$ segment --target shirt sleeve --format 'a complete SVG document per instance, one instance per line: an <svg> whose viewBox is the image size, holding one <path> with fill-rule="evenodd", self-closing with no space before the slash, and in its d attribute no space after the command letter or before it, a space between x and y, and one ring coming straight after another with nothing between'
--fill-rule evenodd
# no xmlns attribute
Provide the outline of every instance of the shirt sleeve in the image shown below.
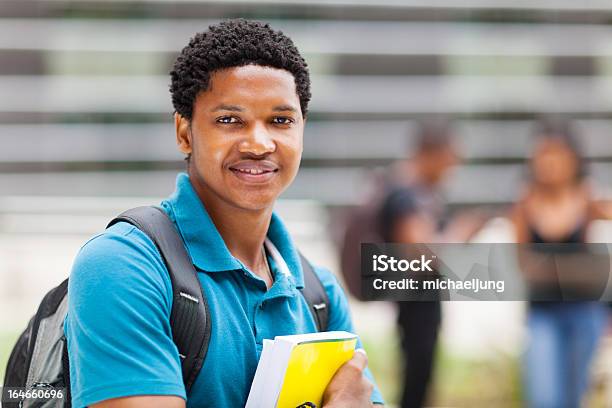
<svg viewBox="0 0 612 408"><path fill-rule="evenodd" d="M324 286L329 298L330 304L330 311L328 319L328 331L345 331L355 333L351 317L349 305L344 291L333 274L326 269L317 267L315 270ZM363 374L374 384L374 389L371 396L371 401L375 404L384 404L384 400L369 368L367 366ZM357 348L363 348L360 338L358 339Z"/></svg>
<svg viewBox="0 0 612 408"><path fill-rule="evenodd" d="M169 320L172 298L172 288L166 269L154 244L143 232L128 224L120 222L102 234L95 237L83 246L76 258L69 280L69 290L68 311L64 326L68 347L73 407L79 408L108 399L138 395L173 395L186 398L178 352L172 338Z"/></svg>

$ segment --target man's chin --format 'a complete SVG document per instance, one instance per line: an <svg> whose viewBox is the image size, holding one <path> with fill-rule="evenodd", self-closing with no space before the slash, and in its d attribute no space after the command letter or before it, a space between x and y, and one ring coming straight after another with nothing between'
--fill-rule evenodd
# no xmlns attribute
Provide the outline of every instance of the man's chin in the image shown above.
<svg viewBox="0 0 612 408"><path fill-rule="evenodd" d="M269 210L273 207L279 195L261 195L249 194L240 197L240 199L232 200L234 206L246 211L252 211L256 212Z"/></svg>

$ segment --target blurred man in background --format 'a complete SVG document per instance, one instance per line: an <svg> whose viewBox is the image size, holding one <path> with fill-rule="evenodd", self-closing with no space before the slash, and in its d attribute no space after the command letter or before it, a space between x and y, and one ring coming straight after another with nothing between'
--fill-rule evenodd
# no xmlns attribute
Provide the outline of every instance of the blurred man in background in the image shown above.
<svg viewBox="0 0 612 408"><path fill-rule="evenodd" d="M441 191L441 186L451 169L459 163L460 159L449 122L443 121L425 121L419 124L411 157L392 164L389 170L377 185L378 201L372 201L356 211L349 221L343 245L342 262L343 273L350 287L355 288L359 272L359 242L428 243L462 242L468 239L483 225L484 217L479 213L466 213L448 218L445 200ZM435 296L424 301L399 302L398 324L402 341L401 345L404 355L404 377L401 408L413 408L422 407L426 399L428 386L432 376L435 351L441 320L441 301Z"/></svg>
<svg viewBox="0 0 612 408"><path fill-rule="evenodd" d="M414 155L411 159L396 163L391 174L391 187L382 205L379 218L382 237L386 242L411 243L458 242L467 240L482 224L481 218L470 215L463 215L447 221L446 203L440 190L441 185L452 168L458 164L460 160L457 149L453 141L453 134L449 124L445 122L429 122L421 124L418 131ZM404 358L404 383L401 404L401 408L413 408L422 407L426 399L428 386L432 376L435 351L441 320L441 305L439 300L430 299L426 301L404 301L398 303L399 312L398 321Z"/></svg>

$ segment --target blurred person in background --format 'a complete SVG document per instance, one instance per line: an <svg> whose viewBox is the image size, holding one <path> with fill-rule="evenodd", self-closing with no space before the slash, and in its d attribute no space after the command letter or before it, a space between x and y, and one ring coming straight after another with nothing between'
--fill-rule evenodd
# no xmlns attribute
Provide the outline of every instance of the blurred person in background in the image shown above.
<svg viewBox="0 0 612 408"><path fill-rule="evenodd" d="M486 219L480 211L465 212L451 218L447 216L446 204L440 188L451 169L457 165L460 160L450 125L445 121L421 122L418 131L414 153L411 158L394 163L388 175L387 189L378 214L379 235L384 242L403 243L431 243L464 242L480 229ZM404 356L404 377L401 408L415 408L422 407L426 401L428 386L432 377L435 350L441 321L441 306L439 298L430 294L425 301L406 301L398 302L398 325L400 332L402 349Z"/></svg>
<svg viewBox="0 0 612 408"><path fill-rule="evenodd" d="M587 389L590 363L605 327L607 316L606 304L593 301L558 301L538 302L533 299L562 299L558 278L546 279L542 265L526 273L525 262L518 257L529 284L529 305L527 323L529 338L524 360L524 377L528 406L538 408L578 407ZM512 216L516 231L518 243L545 244L568 244L564 245L531 245L532 251L546 251L549 256L553 253L563 256L572 251L586 251L587 232L592 221L599 218L610 218L611 212L601 203L596 202L586 177L585 166L578 142L570 123L558 120L540 123L535 135L536 139L529 165L529 179L523 195L514 207Z"/></svg>
<svg viewBox="0 0 612 408"><path fill-rule="evenodd" d="M403 385L400 407L405 408L415 408L423 406L432 374L435 351L441 318L441 308L439 299L431 299L437 294L433 293L426 301L406 301L398 302L398 327L400 332L403 357ZM416 192L408 187L394 189L389 193L382 204L379 214L380 231L383 242L394 243L415 244L433 242L436 230L436 222L432 215L422 206L418 204L418 197ZM422 293L414 293L418 296Z"/></svg>

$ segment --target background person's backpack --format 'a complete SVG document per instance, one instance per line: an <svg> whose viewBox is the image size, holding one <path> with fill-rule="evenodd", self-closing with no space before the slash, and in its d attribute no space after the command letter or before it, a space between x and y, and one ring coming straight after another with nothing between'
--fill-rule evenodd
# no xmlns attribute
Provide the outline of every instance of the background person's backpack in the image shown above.
<svg viewBox="0 0 612 408"><path fill-rule="evenodd" d="M67 309L68 278L44 297L35 315L19 338L9 358L5 375L1 407L71 407L69 365L66 341L63 331L63 324ZM173 289L173 302L170 320L174 342L177 346L182 365L182 377L188 394L202 366L207 351L211 330L211 321L207 303L194 267L177 230L164 211L156 207L139 207L124 212L109 223L109 227L118 222L128 222L147 234L157 247L168 269ZM300 254L304 277L303 294L315 319L318 331L326 331L328 322L329 300L322 284L309 262ZM8 391L13 388L41 391L66 390L63 399L47 400L24 399L8 401Z"/></svg>
<svg viewBox="0 0 612 408"><path fill-rule="evenodd" d="M356 298L360 300L365 300L362 293L361 252L361 243L374 243L383 242L379 232L378 221L379 208L376 203L368 203L352 210L347 216L340 251L340 261L341 269L345 284L351 294Z"/></svg>
<svg viewBox="0 0 612 408"><path fill-rule="evenodd" d="M341 224L338 228L339 232L336 237L340 252L340 268L345 284L352 296L360 300L365 300L362 294L361 285L362 281L361 264L361 243L379 243L384 242L380 231L379 218L382 203L389 191L393 188L394 182L391 172L387 169L378 169L371 172L364 185L365 194L362 203L348 211L343 218L338 217Z"/></svg>

